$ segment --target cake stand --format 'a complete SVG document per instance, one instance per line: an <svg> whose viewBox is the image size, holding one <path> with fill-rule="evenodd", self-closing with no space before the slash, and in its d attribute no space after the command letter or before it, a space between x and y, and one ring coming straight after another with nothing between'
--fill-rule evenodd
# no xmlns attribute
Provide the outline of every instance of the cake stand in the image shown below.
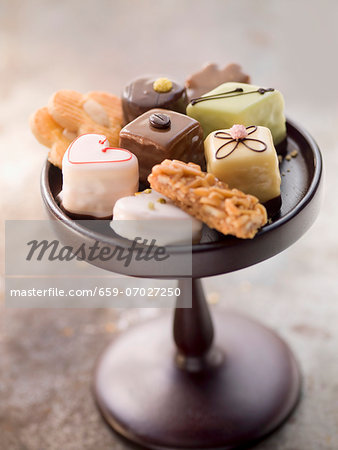
<svg viewBox="0 0 338 450"><path fill-rule="evenodd" d="M247 447L264 438L285 421L297 404L300 393L301 378L297 363L286 343L271 330L249 318L237 313L217 310L212 320L203 292L200 278L230 272L261 262L286 249L304 234L314 221L319 210L322 168L322 160L318 146L308 133L291 121L287 121L287 152L297 150L297 156L281 163L282 181L282 208L279 215L259 232L253 240L243 240L224 236L206 227L201 244L191 246L167 247L176 257L192 251L192 276L182 272L178 278L182 294L177 300L173 324L173 340L170 335L170 317L166 314L130 328L116 337L100 358L96 368L94 387L95 398L104 417L114 430L134 443L152 449L231 449ZM57 200L62 180L61 171L47 162L42 173L42 195L49 214L58 225L60 239L69 244L102 242L112 248L126 244L104 222L99 230L68 218L59 207ZM139 277L164 278L163 274L157 272L157 264L148 265L146 271L141 261L126 268L114 260L95 263L107 270ZM191 297L192 308L180 308ZM171 278L178 275L168 272L164 277Z"/></svg>

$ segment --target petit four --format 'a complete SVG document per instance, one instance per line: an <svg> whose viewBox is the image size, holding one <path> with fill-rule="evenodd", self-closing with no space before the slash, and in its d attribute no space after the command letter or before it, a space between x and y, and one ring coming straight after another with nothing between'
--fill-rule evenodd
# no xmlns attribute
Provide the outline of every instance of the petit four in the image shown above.
<svg viewBox="0 0 338 450"><path fill-rule="evenodd" d="M273 88L263 88L249 84L229 82L221 85L215 89L200 97L192 99L187 108L187 114L200 122L206 137L213 131L230 128L235 124L241 124L245 126L255 125L268 127L271 131L274 143L276 145L282 142L286 136L286 126L284 112L284 101L281 93Z"/></svg>
<svg viewBox="0 0 338 450"><path fill-rule="evenodd" d="M155 108L167 109L179 112L185 114L188 101L185 87L173 81L166 78L141 78L134 81L127 86L125 88L122 95L122 104L125 122L127 124L148 110Z"/></svg>
<svg viewBox="0 0 338 450"><path fill-rule="evenodd" d="M271 133L267 127L255 126L234 125L233 128L215 131L209 134L205 141L205 155L207 163L207 171L214 174L218 179L227 183L230 188L236 188L247 194L255 195L262 204L274 200L276 210L280 208L280 188L281 180L277 154L273 144Z"/></svg>
<svg viewBox="0 0 338 450"><path fill-rule="evenodd" d="M257 198L246 194L236 189L229 189L227 185L216 178L213 174L202 172L199 166L191 163L187 164L180 161L165 160L159 165L154 166L148 179L152 188L169 198L179 207L199 220L205 222L208 226L217 230L224 234L230 234L242 239L253 238L260 227L267 223L267 215L265 207L259 203Z"/></svg>
<svg viewBox="0 0 338 450"><path fill-rule="evenodd" d="M145 191L138 193L133 196L123 197L116 202L113 213L113 218L111 225L112 229L118 234L128 239L133 240L137 237L150 241L156 239L156 245L175 245L190 244L193 242L198 242L201 236L202 222L194 218L173 204L171 200L155 191L151 189L146 189Z"/></svg>
<svg viewBox="0 0 338 450"><path fill-rule="evenodd" d="M83 134L90 133L104 134L112 145L117 147L118 143L119 133L122 127L123 116L121 100L117 97L105 92L93 91L83 95L83 94L70 90L60 90L53 95L50 100L47 107L37 110L30 120L30 125L33 133L39 142L50 148L48 158L51 163L61 169L63 156L71 142L77 137Z"/></svg>
<svg viewBox="0 0 338 450"><path fill-rule="evenodd" d="M140 168L140 182L146 182L153 166L160 163L167 158L172 159L176 158L186 162L193 162L204 165L203 130L198 122L190 117L170 110L153 109L143 114L127 125L120 131L120 137L119 146L127 149L136 155L139 161Z"/></svg>
<svg viewBox="0 0 338 450"><path fill-rule="evenodd" d="M95 218L111 218L115 202L122 197L134 194L138 189L138 162L136 157L128 150L110 147L106 136L98 134L86 134L77 138L69 147L64 156L62 166L63 179L62 194L62 206L68 213Z"/></svg>
<svg viewBox="0 0 338 450"><path fill-rule="evenodd" d="M205 65L202 69L192 75L187 79L185 84L189 99L196 98L204 94L222 84L228 82L250 83L250 76L242 72L241 66L233 63L221 68L217 64L211 63Z"/></svg>

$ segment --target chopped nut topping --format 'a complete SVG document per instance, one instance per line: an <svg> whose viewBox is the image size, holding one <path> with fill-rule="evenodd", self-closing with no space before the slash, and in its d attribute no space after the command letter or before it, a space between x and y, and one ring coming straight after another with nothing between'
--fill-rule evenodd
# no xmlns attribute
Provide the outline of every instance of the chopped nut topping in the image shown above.
<svg viewBox="0 0 338 450"><path fill-rule="evenodd" d="M218 303L220 299L220 295L219 292L209 292L211 293L207 294L207 300L209 304L213 305Z"/></svg>
<svg viewBox="0 0 338 450"><path fill-rule="evenodd" d="M149 202L148 204L148 208L151 210L155 210L155 206L153 202Z"/></svg>
<svg viewBox="0 0 338 450"><path fill-rule="evenodd" d="M294 150L290 152L290 153L286 155L285 159L288 161L289 161L293 158L297 157L298 155L298 151L299 150L295 149Z"/></svg>
<svg viewBox="0 0 338 450"><path fill-rule="evenodd" d="M259 203L256 197L244 193L236 189L229 189L225 183L219 181L213 174L202 172L198 165L191 163L186 164L181 161L172 160L165 160L159 165L154 166L148 180L153 188L172 200L175 204L188 213L224 234L231 234L241 238L253 238L260 227L267 223L267 214L264 206Z"/></svg>

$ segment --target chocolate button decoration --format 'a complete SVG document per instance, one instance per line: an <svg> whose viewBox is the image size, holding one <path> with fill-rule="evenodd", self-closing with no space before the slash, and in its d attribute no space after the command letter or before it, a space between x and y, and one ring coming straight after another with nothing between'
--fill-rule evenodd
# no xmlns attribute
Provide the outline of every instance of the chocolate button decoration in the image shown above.
<svg viewBox="0 0 338 450"><path fill-rule="evenodd" d="M151 126L158 129L165 129L169 128L171 124L170 117L167 115L159 113L154 113L149 117L149 121Z"/></svg>

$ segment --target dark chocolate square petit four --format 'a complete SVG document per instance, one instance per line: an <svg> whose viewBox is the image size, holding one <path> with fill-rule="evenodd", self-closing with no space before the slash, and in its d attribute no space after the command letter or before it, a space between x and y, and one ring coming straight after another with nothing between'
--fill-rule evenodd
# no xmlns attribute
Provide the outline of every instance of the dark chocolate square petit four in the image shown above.
<svg viewBox="0 0 338 450"><path fill-rule="evenodd" d="M203 139L203 131L199 123L194 119L186 115L178 113L173 111L160 109L153 109L143 114L128 124L121 130L119 143L120 147L128 150L137 156L139 163L140 181L145 183L154 165L159 164L165 159L177 159L186 162L193 162L203 166L205 165Z"/></svg>

